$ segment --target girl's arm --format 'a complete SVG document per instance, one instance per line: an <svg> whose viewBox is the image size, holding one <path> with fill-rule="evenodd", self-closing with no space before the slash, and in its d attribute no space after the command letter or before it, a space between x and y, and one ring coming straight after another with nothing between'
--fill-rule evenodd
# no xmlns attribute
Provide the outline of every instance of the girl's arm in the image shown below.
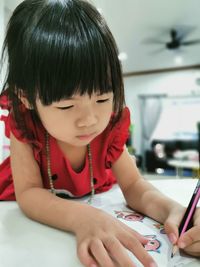
<svg viewBox="0 0 200 267"><path fill-rule="evenodd" d="M39 167L34 158L32 149L30 145L20 142L11 134L11 164L17 202L25 214L32 219L56 228L66 231L70 231L75 233L77 241L77 250L78 256L83 265L87 267L96 266L110 266L114 267L117 261L119 267L134 267L134 264L126 252L125 248L132 252L145 267L151 266L154 262L152 258L144 249L143 244L148 243L145 238L116 219L112 216L100 210L88 205L69 200L65 200L55 196L47 190L43 188L42 179Z"/></svg>
<svg viewBox="0 0 200 267"><path fill-rule="evenodd" d="M177 245L187 253L193 256L200 257L200 208L197 209L195 213L193 223L193 227L187 231L179 238L178 227L185 212L185 208L176 202L162 194L142 177L138 171L136 166L135 161L128 153L126 148L122 154L113 166L113 170L117 178L119 184L122 190L127 202L130 207L162 223L164 223L165 231L169 238L172 243Z"/></svg>
<svg viewBox="0 0 200 267"><path fill-rule="evenodd" d="M11 133L11 166L15 189L16 198L18 203L20 207L27 216L42 223L47 224L60 229L69 231L73 231L73 227L76 219L76 211L80 212L82 206L87 207L86 205L72 201L67 201L63 199L57 197L44 188L43 187L42 179L39 167L35 159L34 158L32 149L30 145L19 141Z"/></svg>
<svg viewBox="0 0 200 267"><path fill-rule="evenodd" d="M177 203L171 199L165 196L161 193L158 190L142 177L138 170L134 159L128 152L126 147L123 152L117 161L113 165L112 169L115 175L124 195L127 202L130 207L162 223L164 223L172 209L172 207L176 207L176 209L182 210L183 208Z"/></svg>

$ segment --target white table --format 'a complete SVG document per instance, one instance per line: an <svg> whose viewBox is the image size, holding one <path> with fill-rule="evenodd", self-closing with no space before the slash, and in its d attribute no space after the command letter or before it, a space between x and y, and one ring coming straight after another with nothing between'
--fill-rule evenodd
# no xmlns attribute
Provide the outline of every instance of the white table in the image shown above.
<svg viewBox="0 0 200 267"><path fill-rule="evenodd" d="M197 176L199 169L199 163L198 161L190 160L182 160L176 159L172 159L167 161L168 165L172 166L176 168L176 175L177 177L181 177L182 175L182 171L184 168L193 170L195 176L196 174Z"/></svg>
<svg viewBox="0 0 200 267"><path fill-rule="evenodd" d="M82 266L76 256L76 242L74 236L71 234L51 228L33 221L24 216L20 210L16 202L0 202L0 267L46 267L44 266L53 267L80 267ZM196 184L196 180L192 179L186 179L176 180L170 179L172 180L160 180L152 181L152 183L164 193L178 201L184 205L187 205ZM98 205L105 204L110 197L117 194L117 198L112 198L116 203L120 203L124 201L122 194L119 193L119 188L115 186L108 192L95 196L96 202ZM200 266L200 260L199 263L187 266L195 267Z"/></svg>

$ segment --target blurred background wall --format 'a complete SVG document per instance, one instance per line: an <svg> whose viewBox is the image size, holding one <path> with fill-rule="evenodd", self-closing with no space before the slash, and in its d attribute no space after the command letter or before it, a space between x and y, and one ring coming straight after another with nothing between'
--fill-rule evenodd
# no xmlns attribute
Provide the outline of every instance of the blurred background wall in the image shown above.
<svg viewBox="0 0 200 267"><path fill-rule="evenodd" d="M169 166L168 161L171 159L177 159L177 151L184 152L183 156L179 153L179 160L185 159L197 161L196 153L198 148L197 143L198 136L196 124L200 120L200 116L196 108L200 98L200 18L199 0L123 0L94 0L92 1L105 18L116 40L119 50L119 57L121 61L123 70L126 98L126 102L131 111L131 117L132 127L130 130L130 139L128 143L131 152L137 157L139 166L146 172L155 172L159 169L168 169L175 174L176 166ZM2 42L6 25L13 10L21 1L17 0L5 0L0 2L0 45ZM0 161L7 155L7 142L3 137L3 127L1 122L0 127L0 147L6 143L6 149L0 149ZM172 112L166 114L166 107L169 107ZM197 114L193 116L195 109ZM159 154L160 150L164 152ZM168 120L165 119L167 114ZM171 130L173 127L173 135ZM192 123L189 123L191 118Z"/></svg>

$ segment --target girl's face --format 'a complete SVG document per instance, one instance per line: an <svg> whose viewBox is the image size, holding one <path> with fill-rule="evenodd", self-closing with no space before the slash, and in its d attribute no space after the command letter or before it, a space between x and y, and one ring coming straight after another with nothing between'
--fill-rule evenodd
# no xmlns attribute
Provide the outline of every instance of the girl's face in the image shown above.
<svg viewBox="0 0 200 267"><path fill-rule="evenodd" d="M36 101L37 111L38 111L41 121L46 130L57 140L68 144L74 146L84 146L90 142L106 128L110 120L113 108L113 93L112 92L101 95L93 94L91 96L87 95L83 95L81 96L77 94L71 98L55 102L48 106L44 106L38 98Z"/></svg>

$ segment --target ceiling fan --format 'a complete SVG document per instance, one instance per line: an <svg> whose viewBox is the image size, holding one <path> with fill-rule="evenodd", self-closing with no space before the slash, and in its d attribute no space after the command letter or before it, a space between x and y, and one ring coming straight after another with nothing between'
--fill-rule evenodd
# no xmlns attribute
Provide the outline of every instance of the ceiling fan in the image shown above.
<svg viewBox="0 0 200 267"><path fill-rule="evenodd" d="M151 39L146 39L145 42L147 44L163 44L162 49L173 50L177 50L184 46L190 46L200 44L200 39L192 39L186 40L188 39L187 36L195 29L193 28L187 27L175 28L176 27L167 30L167 34L168 36L166 41L162 41L158 39L153 38L155 39L149 38Z"/></svg>
<svg viewBox="0 0 200 267"><path fill-rule="evenodd" d="M200 39L190 40L185 40L186 34L183 33L182 35L175 29L174 28L170 30L170 34L171 40L165 43L167 49L172 50L174 50L180 48L182 46L186 46L195 45L199 43L200 43Z"/></svg>

